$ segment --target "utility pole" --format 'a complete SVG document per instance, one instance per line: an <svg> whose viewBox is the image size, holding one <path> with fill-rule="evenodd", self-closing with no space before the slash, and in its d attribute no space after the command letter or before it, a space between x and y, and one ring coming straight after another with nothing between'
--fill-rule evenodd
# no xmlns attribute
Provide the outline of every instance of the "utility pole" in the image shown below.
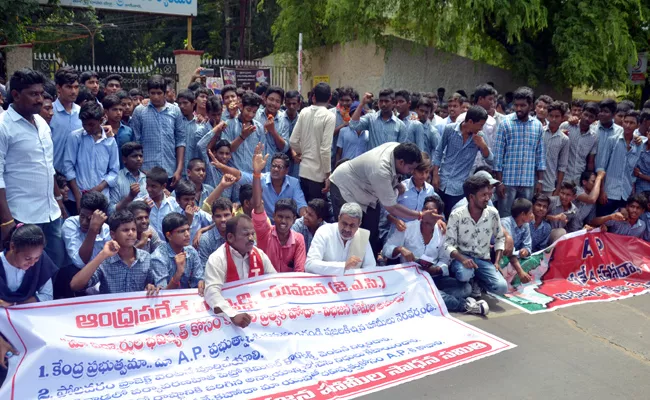
<svg viewBox="0 0 650 400"><path fill-rule="evenodd" d="M117 25L113 24L114 23L104 24L98 25L94 27L94 30L92 30L87 26L83 24L74 22L67 23L68 27L69 26L77 25L82 27L88 31L90 38L91 42L92 64L93 68L95 68L95 55L94 42L95 34L103 27L108 27L117 28Z"/></svg>

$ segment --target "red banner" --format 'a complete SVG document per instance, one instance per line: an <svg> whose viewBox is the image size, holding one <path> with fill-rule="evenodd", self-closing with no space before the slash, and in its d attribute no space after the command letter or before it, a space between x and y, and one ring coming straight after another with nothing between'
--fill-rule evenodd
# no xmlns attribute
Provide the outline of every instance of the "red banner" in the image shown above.
<svg viewBox="0 0 650 400"><path fill-rule="evenodd" d="M543 251L535 254L521 263L523 269L533 276L534 282L524 285L514 282L509 293L505 295L505 299L514 305L530 312L540 312L584 302L599 301L610 301L645 293L650 290L650 244L640 239L608 233L595 232L578 235L570 235ZM509 265L506 270L513 269Z"/></svg>

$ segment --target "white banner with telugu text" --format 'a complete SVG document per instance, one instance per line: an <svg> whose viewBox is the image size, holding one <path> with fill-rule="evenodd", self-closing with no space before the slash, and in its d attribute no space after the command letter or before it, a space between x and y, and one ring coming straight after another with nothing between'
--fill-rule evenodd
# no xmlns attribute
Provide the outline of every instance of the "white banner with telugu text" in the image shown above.
<svg viewBox="0 0 650 400"><path fill-rule="evenodd" d="M165 291L157 297L148 298L142 293L96 296L13 307L0 312L0 330L21 354L10 358L8 377L0 392L0 399L127 399L150 400L175 399L295 399L348 399L396 385L512 348L513 344L450 317L431 278L411 263L388 268L365 269L346 276L328 277L299 273L269 275L225 285L223 294L235 307L252 315L252 324L244 330L236 327L226 318L214 314L195 290Z"/></svg>

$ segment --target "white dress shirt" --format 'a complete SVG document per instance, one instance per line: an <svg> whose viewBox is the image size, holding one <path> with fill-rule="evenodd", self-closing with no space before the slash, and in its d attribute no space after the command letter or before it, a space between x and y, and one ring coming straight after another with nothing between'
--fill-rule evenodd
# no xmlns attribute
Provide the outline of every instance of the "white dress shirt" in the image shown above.
<svg viewBox="0 0 650 400"><path fill-rule="evenodd" d="M416 221L407 222L405 231L399 232L396 228L388 238L386 243L382 251L385 257L393 259L393 251L398 247L404 247L413 253L416 259L420 259L424 256L433 261L435 265L441 266L441 264L448 265L450 264L449 254L445 250L445 236L437 225L435 226L432 238L427 245L425 243L420 228L421 221L415 220ZM399 258L402 263L408 262L400 254Z"/></svg>
<svg viewBox="0 0 650 400"><path fill-rule="evenodd" d="M312 105L302 110L299 115L298 120L290 138L290 144L292 149L297 153L301 154L301 159L299 171L299 176L315 182L324 182L326 178L326 174L330 172L331 166L331 150L334 130L335 128L336 116L326 108L322 106Z"/></svg>
<svg viewBox="0 0 650 400"><path fill-rule="evenodd" d="M49 127L43 118L34 114L35 126L20 115L11 106L0 117L0 189L5 188L7 203L13 217L21 222L34 224L48 223L57 219L61 216L61 211L54 197L54 175L53 144Z"/></svg>
<svg viewBox="0 0 650 400"><path fill-rule="evenodd" d="M341 238L337 223L323 224L316 232L311 244L306 260L305 271L308 272L321 275L345 275L345 263L349 257L350 245L352 240L348 240L344 243L343 239ZM376 262L370 245L368 242L362 262L361 268L372 267L376 267Z"/></svg>
<svg viewBox="0 0 650 400"><path fill-rule="evenodd" d="M222 294L222 289L227 277L227 261L226 248L224 244L211 254L205 267L204 276L205 287L204 296L205 300L212 309L217 307L221 309L224 314L231 318L241 313L241 311L234 309L224 298ZM248 279L249 273L249 254L242 256L238 251L231 247L231 255L237 270L240 280ZM261 258L264 268L264 274L275 274L276 271L267 255L260 249L255 247Z"/></svg>
<svg viewBox="0 0 650 400"><path fill-rule="evenodd" d="M62 234L67 254L75 266L80 269L84 267L87 263L82 260L79 254L79 251L88 233L82 233L80 226L79 216L72 216L65 220L62 227ZM102 250L106 242L111 240L109 226L105 223L101 227L101 232L97 234L95 240L91 257L89 261L95 258Z"/></svg>

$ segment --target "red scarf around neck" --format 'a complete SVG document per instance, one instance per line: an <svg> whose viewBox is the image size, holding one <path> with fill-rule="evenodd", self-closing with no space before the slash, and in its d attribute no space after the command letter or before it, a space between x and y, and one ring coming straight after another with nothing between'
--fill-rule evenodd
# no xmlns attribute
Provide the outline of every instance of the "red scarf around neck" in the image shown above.
<svg viewBox="0 0 650 400"><path fill-rule="evenodd" d="M261 258L257 250L253 248L249 255L249 273L248 278L250 278L258 276L263 275L264 271L263 263ZM240 278L231 253L230 245L226 242L225 247L227 259L227 264L226 283L240 280Z"/></svg>

